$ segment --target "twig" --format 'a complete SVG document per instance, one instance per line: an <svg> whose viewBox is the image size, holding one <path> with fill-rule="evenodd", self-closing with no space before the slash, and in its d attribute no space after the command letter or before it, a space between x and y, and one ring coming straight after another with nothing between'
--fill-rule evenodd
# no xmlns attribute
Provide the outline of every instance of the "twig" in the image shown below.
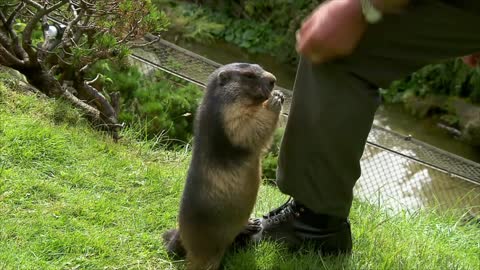
<svg viewBox="0 0 480 270"><path fill-rule="evenodd" d="M78 108L85 112L88 116L92 117L97 120L101 120L100 115L101 115L100 111L93 107L87 104L76 97L71 93L65 89L62 90L64 90L61 95L61 96L65 98L73 104Z"/></svg>
<svg viewBox="0 0 480 270"><path fill-rule="evenodd" d="M100 74L96 74L98 75L92 80L84 82L89 85L93 84L94 83L100 78Z"/></svg>
<svg viewBox="0 0 480 270"><path fill-rule="evenodd" d="M129 47L134 48L140 48L151 45L152 44L160 40L162 38L159 36L157 36L152 39L152 40L142 44L133 44Z"/></svg>
<svg viewBox="0 0 480 270"><path fill-rule="evenodd" d="M12 3L14 4L0 4L0 7L4 8L8 8L16 6L18 4Z"/></svg>
<svg viewBox="0 0 480 270"><path fill-rule="evenodd" d="M7 21L6 20L6 24L8 27L10 31L11 29L11 27L16 16L19 11L24 8L25 4L22 2L23 3L19 3L15 9L10 15ZM10 32L14 33L13 31Z"/></svg>
<svg viewBox="0 0 480 270"><path fill-rule="evenodd" d="M21 0L24 2L31 6L32 6L38 9L42 9L44 7L38 3L34 1L28 0Z"/></svg>
<svg viewBox="0 0 480 270"><path fill-rule="evenodd" d="M123 39L119 42L117 43L120 44L121 44L125 42L130 38L133 33L138 27L138 26L143 20L143 18L140 19L140 20L135 23L135 25L133 25L131 29Z"/></svg>
<svg viewBox="0 0 480 270"><path fill-rule="evenodd" d="M85 71L89 66L89 64L87 64L83 66L79 71L80 73L84 73Z"/></svg>
<svg viewBox="0 0 480 270"><path fill-rule="evenodd" d="M85 31L89 29L87 28L91 17L90 15L87 15L85 19L81 25L78 25L72 39L74 43L78 43L80 40L84 32Z"/></svg>
<svg viewBox="0 0 480 270"><path fill-rule="evenodd" d="M74 25L75 25L80 21L84 14L84 10L81 10L79 14L70 22L68 24L63 34L62 40L63 46L64 47L68 44L69 36L68 38L69 33L72 29Z"/></svg>
<svg viewBox="0 0 480 270"><path fill-rule="evenodd" d="M2 10L0 10L0 19L2 22L4 26L6 26L6 22L7 20L5 16L6 15L4 15Z"/></svg>
<svg viewBox="0 0 480 270"><path fill-rule="evenodd" d="M88 7L93 7L94 5L94 3L91 3L84 0L80 0L82 1L80 2Z"/></svg>
<svg viewBox="0 0 480 270"><path fill-rule="evenodd" d="M76 9L75 8L75 4L74 6L73 1L70 0L69 3L70 1L70 6L75 17L78 17L78 14Z"/></svg>
<svg viewBox="0 0 480 270"><path fill-rule="evenodd" d="M40 7L36 14L32 18L27 25L24 30L23 37L23 48L27 53L30 59L30 63L38 63L37 56L35 52L32 48L32 40L31 40L33 29L38 21L44 16L50 13L66 4L69 0L63 0L49 8L44 8ZM29 3L35 3L34 6L38 7L39 4L36 3L30 0L23 0Z"/></svg>

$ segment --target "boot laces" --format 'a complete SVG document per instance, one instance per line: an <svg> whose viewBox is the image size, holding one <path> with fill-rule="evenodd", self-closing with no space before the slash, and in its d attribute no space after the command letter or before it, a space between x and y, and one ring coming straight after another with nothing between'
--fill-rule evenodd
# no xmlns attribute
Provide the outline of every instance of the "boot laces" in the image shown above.
<svg viewBox="0 0 480 270"><path fill-rule="evenodd" d="M289 198L286 202L277 208L271 211L265 215L262 216L266 219L274 216L278 214L287 207L291 203L292 199L293 198Z"/></svg>
<svg viewBox="0 0 480 270"><path fill-rule="evenodd" d="M296 210L298 210L302 211L303 209L302 208L298 209L291 198L289 198L284 204L277 208L269 212L268 214L264 215L264 217L266 220L267 224L278 224L282 222L284 222L295 217L297 217L301 214Z"/></svg>

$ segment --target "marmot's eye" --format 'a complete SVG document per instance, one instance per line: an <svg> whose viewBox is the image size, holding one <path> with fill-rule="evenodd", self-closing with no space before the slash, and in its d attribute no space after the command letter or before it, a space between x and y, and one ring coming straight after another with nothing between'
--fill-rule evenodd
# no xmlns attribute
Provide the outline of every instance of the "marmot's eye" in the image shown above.
<svg viewBox="0 0 480 270"><path fill-rule="evenodd" d="M257 76L253 73L245 73L245 77L249 79L255 79L256 77Z"/></svg>

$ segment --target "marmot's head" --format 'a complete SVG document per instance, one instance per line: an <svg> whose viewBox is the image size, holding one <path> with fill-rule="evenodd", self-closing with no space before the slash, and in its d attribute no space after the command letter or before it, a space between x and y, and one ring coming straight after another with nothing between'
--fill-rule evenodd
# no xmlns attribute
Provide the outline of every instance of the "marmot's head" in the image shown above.
<svg viewBox="0 0 480 270"><path fill-rule="evenodd" d="M275 85L276 79L274 75L266 71L260 66L256 64L242 63L233 63L220 67L217 71L213 73L210 82L209 88L216 92L215 95L221 95L232 101L241 99L251 101L255 103L260 103L268 99Z"/></svg>

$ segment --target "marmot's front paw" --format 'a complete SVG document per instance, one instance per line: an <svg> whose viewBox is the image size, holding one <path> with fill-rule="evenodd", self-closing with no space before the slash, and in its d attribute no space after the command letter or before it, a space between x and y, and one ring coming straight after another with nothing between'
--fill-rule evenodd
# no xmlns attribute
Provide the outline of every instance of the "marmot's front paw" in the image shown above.
<svg viewBox="0 0 480 270"><path fill-rule="evenodd" d="M261 224L261 220L257 218L249 218L248 223L243 229L236 237L234 240L234 245L240 247L244 246L248 243L252 243L262 234L257 234L261 232L262 228Z"/></svg>
<svg viewBox="0 0 480 270"><path fill-rule="evenodd" d="M285 99L285 97L281 91L277 90L273 90L270 97L269 98L266 102L266 107L271 110L275 112L280 112L282 108L282 105Z"/></svg>

